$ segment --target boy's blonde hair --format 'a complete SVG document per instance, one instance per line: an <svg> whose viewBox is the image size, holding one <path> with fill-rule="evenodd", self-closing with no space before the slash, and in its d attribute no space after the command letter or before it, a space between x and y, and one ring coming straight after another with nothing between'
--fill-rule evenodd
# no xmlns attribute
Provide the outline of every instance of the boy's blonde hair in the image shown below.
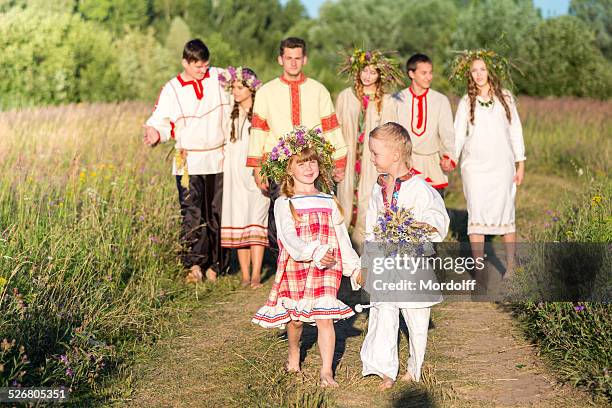
<svg viewBox="0 0 612 408"><path fill-rule="evenodd" d="M404 159L409 168L411 167L412 144L409 132L401 125L395 122L389 122L378 126L370 132L369 137L380 140L385 141L390 148L397 150Z"/></svg>

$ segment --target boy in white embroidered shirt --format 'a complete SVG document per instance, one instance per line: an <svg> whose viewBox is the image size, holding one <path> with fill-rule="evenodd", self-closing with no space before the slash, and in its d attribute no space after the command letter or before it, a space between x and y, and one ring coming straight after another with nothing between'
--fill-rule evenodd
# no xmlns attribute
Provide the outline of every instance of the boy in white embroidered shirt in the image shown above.
<svg viewBox="0 0 612 408"><path fill-rule="evenodd" d="M181 241L185 250L182 259L184 266L190 270L186 282L202 281L202 270L206 270L206 277L214 281L218 273L224 271L229 263L228 251L221 248L220 232L223 184L223 167L224 125L229 119L229 104L227 96L218 80L221 69L210 67L210 54L206 45L198 38L185 43L182 62L184 71L166 83L162 89L153 112L144 127L144 143L150 147L174 138L176 150L173 165L181 208L182 222Z"/></svg>
<svg viewBox="0 0 612 408"><path fill-rule="evenodd" d="M380 174L378 181L373 188L366 216L366 242L374 241L373 231L379 213L386 208L400 208L411 209L416 221L424 224L434 231L432 241L442 241L448 232L449 218L441 195L419 176L419 172L411 168L410 161L412 144L407 130L395 122L389 122L376 128L370 133L368 142L372 161ZM409 331L410 355L406 374L401 379L408 381L419 381L425 353L431 306L440 302L436 300L428 302L373 302L368 323L368 331L360 353L363 364L363 376L374 374L384 379L380 385L381 390L391 388L396 380L399 368L397 342L400 310L405 320ZM361 275L357 281L361 284Z"/></svg>

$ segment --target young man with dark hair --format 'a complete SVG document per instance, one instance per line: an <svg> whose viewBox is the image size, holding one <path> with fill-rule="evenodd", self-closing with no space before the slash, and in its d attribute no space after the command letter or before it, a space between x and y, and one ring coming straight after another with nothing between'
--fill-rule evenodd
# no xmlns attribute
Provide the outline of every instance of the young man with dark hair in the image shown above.
<svg viewBox="0 0 612 408"><path fill-rule="evenodd" d="M408 59L406 65L407 74L411 81L410 86L394 95L396 105L398 122L408 130L413 144L412 161L413 167L423 173L427 181L443 195L444 189L448 184L448 178L446 174L452 171L456 166L453 119L450 103L446 96L430 88L433 77L433 64L431 59L423 54L415 54Z"/></svg>
<svg viewBox="0 0 612 408"><path fill-rule="evenodd" d="M334 156L335 165L334 176L335 181L341 181L344 177L347 150L334 109L330 94L322 84L304 75L302 69L308 60L305 40L298 38L290 37L281 41L277 61L283 69L282 75L264 84L257 94L254 106L248 156L246 165L252 167L257 185L271 196L272 200L270 208L274 209L274 200L279 194L277 186L262 177L260 173L262 160L265 155L269 154L280 138L297 126L304 126L309 129L318 127L336 149ZM272 210L269 215L269 231L270 247L276 247L276 230Z"/></svg>
<svg viewBox="0 0 612 408"><path fill-rule="evenodd" d="M162 89L152 114L145 124L144 143L151 146L174 139L176 149L173 164L173 173L176 179L182 219L181 241L185 251L181 261L189 271L186 282L197 282L202 280L204 269L207 279L212 280L227 268L229 259L227 251L222 249L220 236L223 181L222 167L223 163L224 127L228 122L230 109L226 94L218 81L219 68L210 67L210 54L206 45L198 38L185 43L182 64L184 71L166 83Z"/></svg>

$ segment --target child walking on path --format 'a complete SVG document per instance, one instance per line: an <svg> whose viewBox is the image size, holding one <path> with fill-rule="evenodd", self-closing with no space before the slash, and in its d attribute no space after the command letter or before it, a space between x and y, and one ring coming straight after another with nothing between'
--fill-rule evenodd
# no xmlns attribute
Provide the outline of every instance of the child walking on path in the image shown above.
<svg viewBox="0 0 612 408"><path fill-rule="evenodd" d="M247 157L255 95L261 84L252 70L247 68L229 66L219 77L219 81L232 96L233 108L230 115L231 123L226 129L226 145L225 150L223 204L221 230L221 242L223 248L236 248L242 276L241 283L242 287L250 286L255 289L261 287L261 271L265 247L268 245L268 211L271 200L263 194L253 179L252 170L245 165Z"/></svg>
<svg viewBox="0 0 612 408"><path fill-rule="evenodd" d="M374 129L369 136L369 146L373 163L381 174L373 188L366 216L366 242L374 241L374 228L380 213L397 209L410 209L419 226L433 232L431 241L441 242L448 232L449 218L442 197L421 177L414 177L420 173L410 167L410 161L412 144L407 130L395 122L389 122ZM410 355L406 374L401 378L407 381L419 381L426 348L430 313L430 308L439 301L429 302L373 302L368 323L368 331L360 353L363 364L363 376L374 374L383 378L380 388L385 389L392 387L396 379L399 368L397 341L399 326L399 312L401 312L409 331L409 343Z"/></svg>
<svg viewBox="0 0 612 408"><path fill-rule="evenodd" d="M263 164L262 174L280 183L282 195L275 203L274 210L279 249L278 264L274 283L266 304L256 312L252 322L267 328L287 326L289 348L286 369L291 372L300 372L300 353L299 344L303 323L315 324L318 330L318 344L322 361L320 373L320 383L322 387L338 385L333 378L332 366L335 344L334 321L348 318L354 314L350 307L336 298L342 275L355 277L360 271L360 259L352 248L341 210L333 196L320 192L320 188L330 191L334 147L321 136L318 129L307 130L302 127L291 132L274 147L268 159Z"/></svg>
<svg viewBox="0 0 612 408"><path fill-rule="evenodd" d="M206 45L198 38L185 43L182 64L184 71L166 83L162 89L151 117L145 122L144 144L151 146L174 139L176 148L173 164L173 174L176 178L182 219L181 239L184 249L182 260L184 266L190 270L186 278L187 283L202 281L203 269L208 280L215 280L217 275L227 269L229 264L228 252L221 247L221 215L223 188L224 128L229 116L228 99L218 80L221 70L210 66L210 54Z"/></svg>

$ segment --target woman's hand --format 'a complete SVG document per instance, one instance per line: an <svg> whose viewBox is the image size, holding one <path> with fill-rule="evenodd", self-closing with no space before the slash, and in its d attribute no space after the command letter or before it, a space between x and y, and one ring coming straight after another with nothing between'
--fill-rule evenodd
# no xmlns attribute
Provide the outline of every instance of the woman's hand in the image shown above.
<svg viewBox="0 0 612 408"><path fill-rule="evenodd" d="M525 161L522 161L517 163L516 173L514 177L514 181L517 186L521 185L522 181L523 183L525 169L524 162Z"/></svg>

